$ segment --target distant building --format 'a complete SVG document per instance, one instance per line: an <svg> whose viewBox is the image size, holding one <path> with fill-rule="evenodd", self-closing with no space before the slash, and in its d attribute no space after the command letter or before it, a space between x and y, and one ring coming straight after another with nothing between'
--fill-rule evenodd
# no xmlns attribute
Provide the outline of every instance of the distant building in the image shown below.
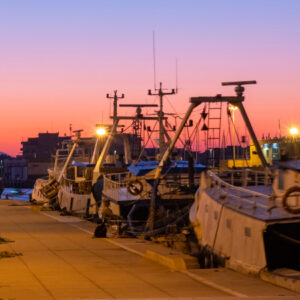
<svg viewBox="0 0 300 300"><path fill-rule="evenodd" d="M27 162L26 160L19 157L17 158L13 158L5 159L4 162L4 174L3 179L4 185L9 186L17 187L21 186L27 181L28 177L27 166Z"/></svg>
<svg viewBox="0 0 300 300"><path fill-rule="evenodd" d="M10 159L11 157L5 153L1 152L0 153L0 177L1 179L4 175L4 162L6 159Z"/></svg>
<svg viewBox="0 0 300 300"><path fill-rule="evenodd" d="M60 137L58 133L39 133L37 137L31 137L26 141L22 141L22 155L18 155L17 157L3 160L3 164L4 182L5 186L24 187L32 187L36 179L48 175L48 169L53 167L55 153L57 149L65 149L67 155L72 143L69 136ZM131 151L130 154L132 158L137 158L141 150L141 139L137 135L121 133L120 134L116 134L109 150L107 159L108 163L114 163L118 160L124 159L125 152ZM82 137L79 142L77 147L74 152L72 160L89 162L93 154L96 137L89 138L87 137ZM106 140L104 137L101 144L102 148ZM0 172L1 170L1 158L0 160ZM63 160L58 164L64 164ZM127 146L123 147L125 143Z"/></svg>
<svg viewBox="0 0 300 300"><path fill-rule="evenodd" d="M259 141L263 151L263 153L266 159L269 164L273 164L274 161L283 160L296 160L300 158L300 139L296 137L292 137L272 138L268 137L270 138L265 138Z"/></svg>
<svg viewBox="0 0 300 300"><path fill-rule="evenodd" d="M268 137L269 138L264 138L259 141L260 146L267 163L271 165L279 161L291 160L295 160L300 159L300 138L284 137L279 138L275 137L274 138ZM235 164L235 167L254 167L261 166L262 164L255 147L251 142L250 149L250 154L247 160L243 159L236 159L234 164L232 159L228 161L228 167L233 167Z"/></svg>
<svg viewBox="0 0 300 300"><path fill-rule="evenodd" d="M56 149L60 147L64 141L70 140L69 136L60 137L58 133L47 133L39 133L37 138L28 138L28 140L22 142L22 155L19 155L15 158L7 158L3 160L3 181L5 186L24 187L31 187L37 178L45 176L48 174L47 170L52 166L53 162L52 156L56 154ZM2 162L0 158L0 172Z"/></svg>
<svg viewBox="0 0 300 300"><path fill-rule="evenodd" d="M51 155L55 155L56 149L60 147L63 141L70 140L70 137L68 136L59 137L59 133L51 133L45 132L47 133L39 133L37 138L28 138L28 141L21 142L22 146L21 150L23 158L29 161L40 161L38 162L46 161L50 161Z"/></svg>

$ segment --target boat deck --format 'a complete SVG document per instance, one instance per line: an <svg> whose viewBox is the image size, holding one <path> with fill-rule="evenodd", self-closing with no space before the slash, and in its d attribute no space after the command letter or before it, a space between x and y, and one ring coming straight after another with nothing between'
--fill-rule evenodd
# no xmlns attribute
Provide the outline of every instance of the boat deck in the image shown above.
<svg viewBox="0 0 300 300"><path fill-rule="evenodd" d="M227 207L254 218L262 220L268 222L279 220L300 220L300 215L291 214L285 210L281 207L276 207L274 202L270 201L268 197L256 196L246 191L241 191L240 189L230 188L220 188L216 186L215 187L207 189L206 190L209 195L217 201ZM272 187L270 186L249 186L244 189L263 194L267 196L271 195Z"/></svg>
<svg viewBox="0 0 300 300"><path fill-rule="evenodd" d="M252 191L264 194L267 196L271 195L272 193L272 186L270 185L259 185L255 186L246 186L245 188Z"/></svg>
<svg viewBox="0 0 300 300"><path fill-rule="evenodd" d="M137 196L132 195L128 192L126 187L121 187L118 189L105 189L103 192L103 196L110 200L111 201L120 205L124 205L137 201L147 203L151 200L150 195L148 195L145 197L139 195ZM163 201L164 200L170 200L170 201L174 200L174 201L178 200L182 201L183 200L193 200L194 198L194 194L190 194L170 193L171 194L166 194L162 196Z"/></svg>

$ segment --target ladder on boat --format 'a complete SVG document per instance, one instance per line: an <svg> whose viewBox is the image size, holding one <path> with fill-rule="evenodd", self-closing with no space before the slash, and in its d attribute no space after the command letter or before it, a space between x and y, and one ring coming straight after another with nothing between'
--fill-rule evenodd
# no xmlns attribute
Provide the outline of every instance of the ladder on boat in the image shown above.
<svg viewBox="0 0 300 300"><path fill-rule="evenodd" d="M207 144L207 148L209 155L208 160L208 164L213 167L215 167L216 153L216 148L220 149L221 126L222 108L222 102L216 102L214 103L208 102L208 114L207 121L208 119Z"/></svg>

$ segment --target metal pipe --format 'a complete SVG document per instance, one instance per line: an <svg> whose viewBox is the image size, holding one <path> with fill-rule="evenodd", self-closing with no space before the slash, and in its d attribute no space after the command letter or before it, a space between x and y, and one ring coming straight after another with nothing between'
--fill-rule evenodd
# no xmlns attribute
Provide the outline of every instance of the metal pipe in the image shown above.
<svg viewBox="0 0 300 300"><path fill-rule="evenodd" d="M96 183L97 180L100 175L100 169L103 165L107 154L109 150L111 143L116 132L119 120L120 119L115 119L112 127L111 132L106 140L106 141L103 147L100 155L97 162L95 167L93 171L93 177L92 184Z"/></svg>
<svg viewBox="0 0 300 300"><path fill-rule="evenodd" d="M98 156L99 155L100 147L100 137L97 137L93 153L91 160L91 164L95 164Z"/></svg>
<svg viewBox="0 0 300 300"><path fill-rule="evenodd" d="M65 171L66 171L66 169L72 157L76 147L79 141L79 137L74 143L72 148L63 167L63 169L62 169L60 174L58 178L58 182L59 184L61 180Z"/></svg>

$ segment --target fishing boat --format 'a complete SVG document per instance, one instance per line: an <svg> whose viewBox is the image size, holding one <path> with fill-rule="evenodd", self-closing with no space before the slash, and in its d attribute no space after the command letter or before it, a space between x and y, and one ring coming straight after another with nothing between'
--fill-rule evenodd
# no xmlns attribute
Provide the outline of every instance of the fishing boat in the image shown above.
<svg viewBox="0 0 300 300"><path fill-rule="evenodd" d="M105 174L103 177L102 205L99 209L98 215L104 222L120 225L118 229L130 234L135 235L153 236L159 234L164 234L168 229L186 221L190 207L193 201L195 192L199 186L200 178L200 174L207 168L203 165L195 163L191 155L188 161L184 161L176 159L172 159L176 144L182 132L187 125L192 112L196 107L205 102L208 98L204 98L191 98L189 108L172 138L161 152L159 161L137 161L130 165L127 172L115 174ZM162 140L166 139L162 129Z"/></svg>
<svg viewBox="0 0 300 300"><path fill-rule="evenodd" d="M190 220L195 232L202 255L200 264L204 267L226 266L235 270L263 276L270 279L270 273L278 275L275 280L277 284L299 291L300 259L300 180L300 161L281 161L271 168L267 165L261 149L258 144L256 150L264 167L264 171L253 170L246 168L238 171L240 175L238 183L234 181L234 173L238 170L232 170L230 175L223 178L210 170L203 172L201 179L200 186L195 195L195 201L190 210ZM237 87L238 97L242 97L241 90L241 82L236 82ZM255 145L257 141L252 127L249 128L253 133L252 137ZM238 101L234 103L243 111L242 102ZM251 126L250 121L245 118L247 122ZM290 279L291 283L287 284Z"/></svg>
<svg viewBox="0 0 300 300"><path fill-rule="evenodd" d="M118 96L116 90L112 97L107 94L107 98L113 98L113 106L112 125L99 125L105 136L97 138L92 158L89 162L85 163L72 162L72 166L67 169L63 174L63 179L58 193L57 202L60 208L70 213L88 217L93 215L96 219L101 212L102 197L102 193L104 182L104 176L111 178L124 171L128 172L128 166L133 162L138 162L141 158L146 156L145 145L142 147L143 133L151 127L146 125L146 121L150 122L155 121L159 123L159 150L161 155L166 148L166 143L164 139L171 140L168 134L168 130L163 123L168 121L163 110L163 96L175 94L175 89L170 92L163 91L161 83L157 94L148 92L149 95L158 95L160 100L159 110L154 115L145 115L142 111L143 108L155 108L159 106L155 104L120 104L119 107L136 108L136 113L131 116L122 116L118 115L118 100L124 98L124 94ZM132 128L132 133L125 132L123 122L131 122L128 128ZM118 153L111 153L112 149L115 149L115 144L120 145Z"/></svg>
<svg viewBox="0 0 300 300"><path fill-rule="evenodd" d="M156 107L156 105L140 104L122 105L128 107L136 107L136 116L118 116L117 110L118 106L118 100L124 98L124 94L118 97L116 89L112 97L106 96L113 99L113 107L112 124L97 124L97 131L99 132L91 159L86 162L79 162L75 160L72 163L62 174L62 182L57 197L57 203L61 209L69 213L87 217L93 217L97 218L97 214L98 208L101 204L102 197L103 175L106 174L120 172L127 170L127 166L131 163L132 158L139 156L141 139L137 133L140 121L146 119L142 114L142 107ZM120 120L132 120L136 133L126 133L123 129L124 125L119 124ZM147 119L154 119L154 117L150 117Z"/></svg>
<svg viewBox="0 0 300 300"><path fill-rule="evenodd" d="M48 169L48 176L44 178L40 178L35 181L34 187L33 191L31 195L31 202L38 204L46 204L55 202L56 200L59 188L62 181L62 176L63 174L69 166L72 158L78 161L89 161L90 157L90 152L91 146L95 143L95 139L91 138L81 138L80 135L81 130L76 130L78 131L74 131L76 137L74 141L70 140L63 141L63 142L60 148L56 150L53 167Z"/></svg>

